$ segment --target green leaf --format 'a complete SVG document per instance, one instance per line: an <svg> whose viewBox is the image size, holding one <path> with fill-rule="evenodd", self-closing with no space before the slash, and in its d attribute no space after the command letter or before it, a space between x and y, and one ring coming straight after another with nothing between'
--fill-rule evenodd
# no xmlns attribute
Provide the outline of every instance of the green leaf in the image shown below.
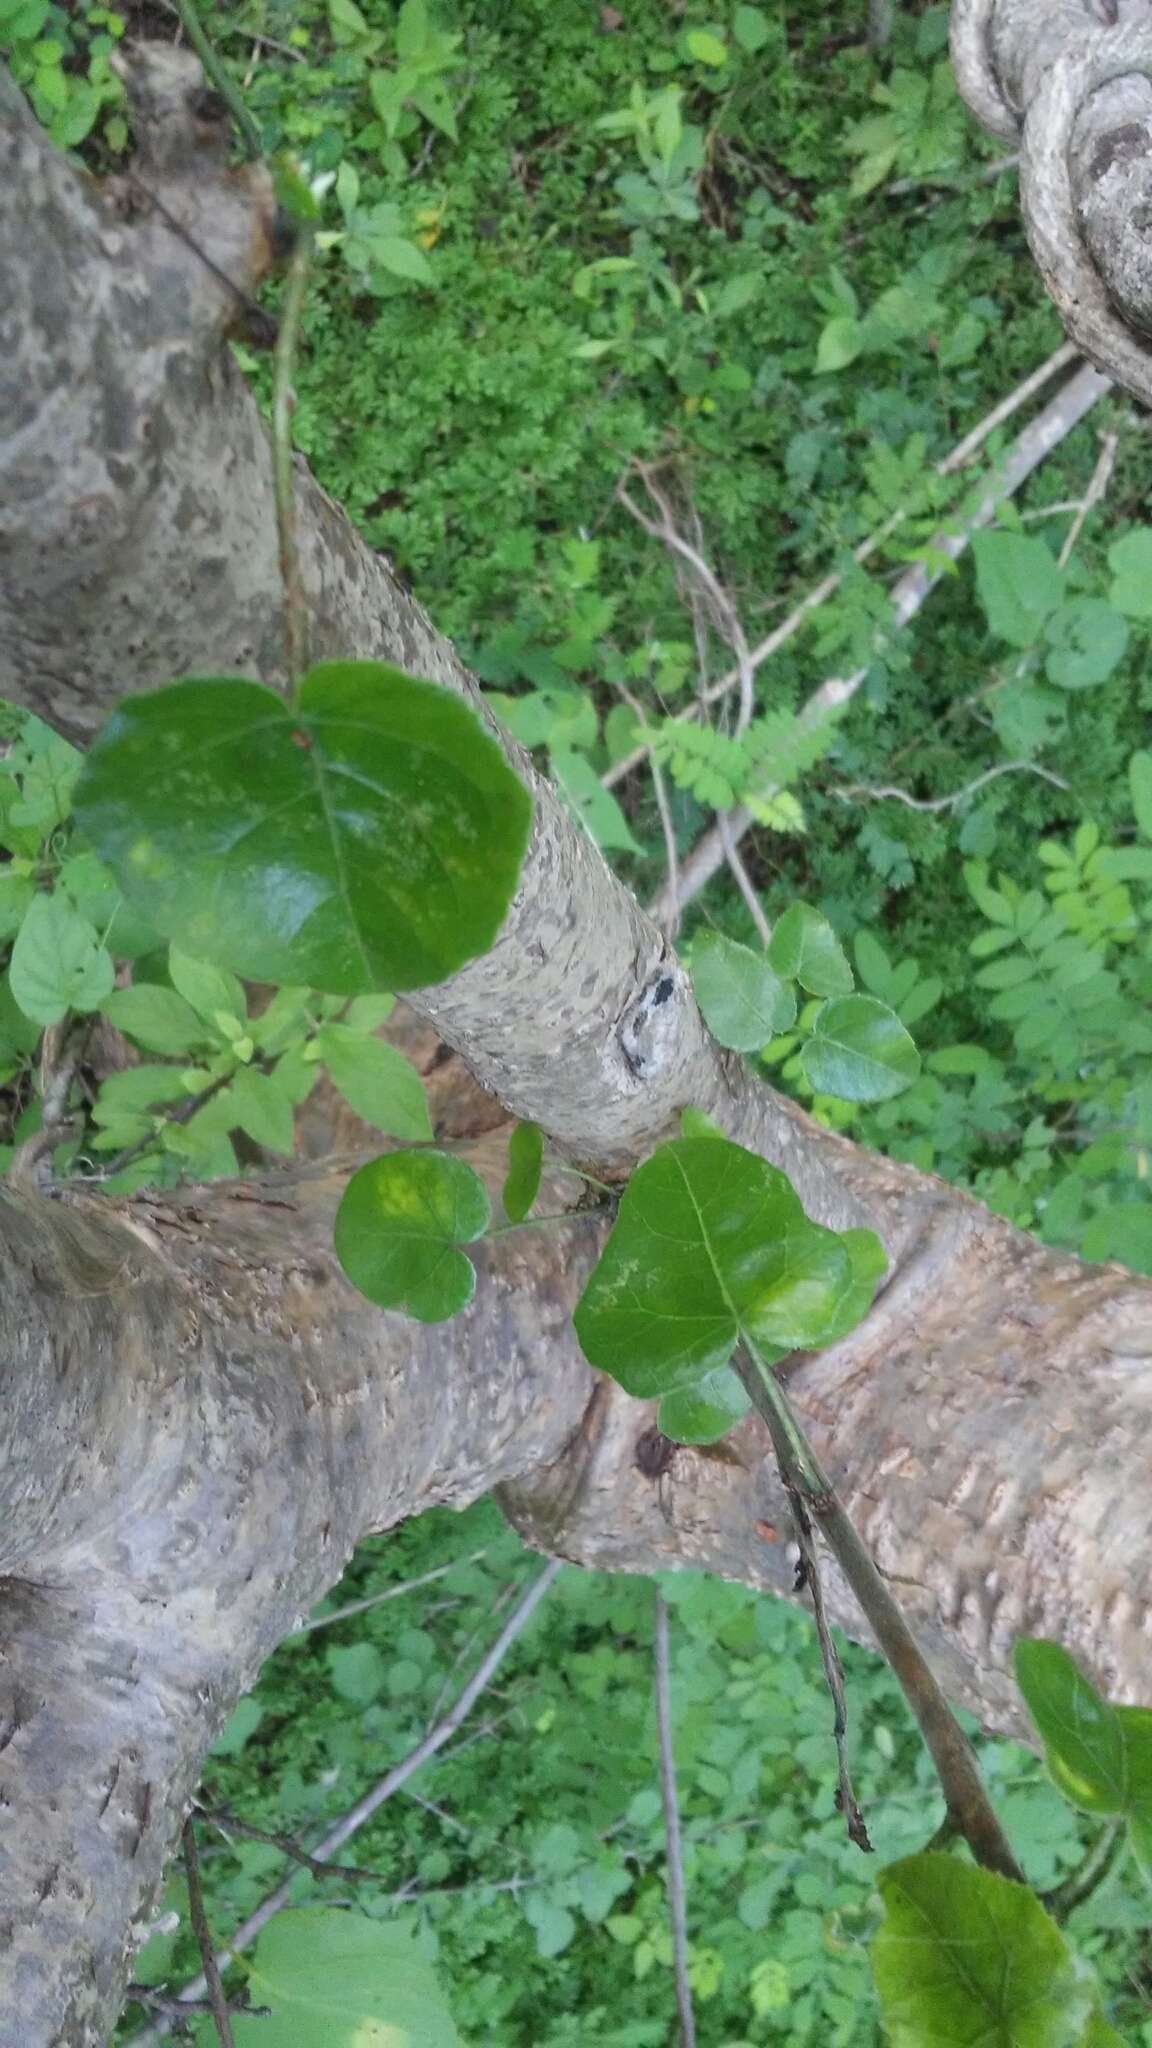
<svg viewBox="0 0 1152 2048"><path fill-rule="evenodd" d="M383 993L356 997L348 1006L344 1013L343 1021L360 1033L375 1032L389 1019L395 1007L395 999L392 995Z"/></svg>
<svg viewBox="0 0 1152 2048"><path fill-rule="evenodd" d="M1060 606L1045 622L1044 632L1050 648L1045 665L1046 678L1053 685L1068 691L1100 685L1115 670L1128 648L1128 628L1124 616L1101 599L1079 598Z"/></svg>
<svg viewBox="0 0 1152 2048"><path fill-rule="evenodd" d="M241 1024L247 1019L247 1003L242 986L236 977L204 960L193 958L174 945L169 948L168 965L169 977L174 987L200 1016L214 1023L222 1015L233 1018Z"/></svg>
<svg viewBox="0 0 1152 2048"><path fill-rule="evenodd" d="M1123 1734L1127 1773L1127 1828L1129 1843L1146 1880L1152 1883L1152 1708L1118 1705L1113 1710Z"/></svg>
<svg viewBox="0 0 1152 2048"><path fill-rule="evenodd" d="M293 1153L295 1143L293 1104L290 1096L278 1083L275 1077L249 1067L240 1067L227 1091L234 1126L244 1131L256 1144L286 1155Z"/></svg>
<svg viewBox="0 0 1152 2048"><path fill-rule="evenodd" d="M1032 647L1050 614L1063 602L1065 576L1043 540L1013 532L994 531L974 533L971 543L975 562L977 589L991 632L1017 648Z"/></svg>
<svg viewBox="0 0 1152 2048"><path fill-rule="evenodd" d="M832 927L823 915L803 901L790 906L776 924L768 950L769 961L778 974L786 979L796 979L810 994L827 997L850 993L854 985L852 970Z"/></svg>
<svg viewBox="0 0 1152 2048"><path fill-rule="evenodd" d="M116 1028L147 1050L172 1055L196 1049L212 1042L212 1035L204 1022L184 999L173 990L149 983L139 983L129 988L115 991L104 1000L101 1006L105 1015Z"/></svg>
<svg viewBox="0 0 1152 2048"><path fill-rule="evenodd" d="M371 251L374 263L390 274L411 282L426 285L436 285L435 274L424 251L416 244L405 238L397 236L381 236L372 238Z"/></svg>
<svg viewBox="0 0 1152 2048"><path fill-rule="evenodd" d="M518 1224L527 1217L537 1197L540 1185L544 1144L543 1132L532 1122L519 1122L510 1136L508 1152L509 1168L502 1190L503 1207L509 1220Z"/></svg>
<svg viewBox="0 0 1152 2048"><path fill-rule="evenodd" d="M361 1706L369 1705L383 1690L387 1673L383 1657L378 1647L369 1641L345 1646L327 1648L326 1661L334 1689L339 1696Z"/></svg>
<svg viewBox="0 0 1152 2048"><path fill-rule="evenodd" d="M848 366L859 356L864 345L864 328L860 320L853 314L836 315L828 321L821 332L817 346L815 369L820 374L833 373Z"/></svg>
<svg viewBox="0 0 1152 2048"><path fill-rule="evenodd" d="M306 988L289 986L277 991L260 1015L250 1022L249 1029L255 1047L264 1054L275 1055L304 1038L309 1028L310 1008L310 991Z"/></svg>
<svg viewBox="0 0 1152 2048"><path fill-rule="evenodd" d="M1108 562L1113 578L1109 591L1109 602L1129 618L1144 620L1152 618L1152 527L1134 528L1108 548Z"/></svg>
<svg viewBox="0 0 1152 2048"><path fill-rule="evenodd" d="M727 1139L681 1138L664 1145L634 1173L621 1201L618 1219L575 1312L575 1330L589 1362L614 1376L626 1391L645 1399L686 1387L726 1365L739 1333L778 1356L783 1350L820 1344L852 1287L851 1256L836 1234L810 1222L785 1175Z"/></svg>
<svg viewBox="0 0 1152 2048"><path fill-rule="evenodd" d="M410 1142L429 1142L433 1135L423 1083L410 1061L394 1046L381 1039L367 1035L345 1023L323 1024L315 1040L333 1083L356 1114L384 1132Z"/></svg>
<svg viewBox="0 0 1152 2048"><path fill-rule="evenodd" d="M714 68L720 68L727 62L728 54L727 48L721 37L706 30L691 30L685 34L685 47L694 60Z"/></svg>
<svg viewBox="0 0 1152 2048"><path fill-rule="evenodd" d="M832 1317L821 1338L823 1347L832 1344L854 1329L867 1313L887 1270L887 1256L880 1238L868 1228L851 1228L839 1233L839 1240L848 1253L851 1267L851 1282L836 1314Z"/></svg>
<svg viewBox="0 0 1152 2048"><path fill-rule="evenodd" d="M368 34L368 23L354 0L328 0L328 18L334 41L344 43Z"/></svg>
<svg viewBox="0 0 1152 2048"><path fill-rule="evenodd" d="M76 817L129 896L184 950L256 978L353 994L437 982L489 948L501 926L517 882L533 811L530 796L470 707L452 693L377 662L320 664L304 680L296 713L259 684L229 679L191 680L128 699L114 712L88 755L76 794Z"/></svg>
<svg viewBox="0 0 1152 2048"><path fill-rule="evenodd" d="M159 949L164 941L156 928L128 903L112 871L91 852L81 851L62 862L56 885L65 891L75 908L102 934L104 942L115 957L132 960Z"/></svg>
<svg viewBox="0 0 1152 2048"><path fill-rule="evenodd" d="M1081 1970L1057 1926L1029 1888L948 1855L926 1853L905 1858L878 1873L886 1917L873 1945L873 1965L889 2042L899 2048L1033 2048L1079 2048L1095 2000L1092 1978Z"/></svg>
<svg viewBox="0 0 1152 2048"><path fill-rule="evenodd" d="M849 1101L881 1101L901 1093L919 1077L921 1061L915 1043L895 1013L872 996L854 995L825 1003L815 1017L811 1035L801 1047L800 1059L810 1085L818 1092Z"/></svg>
<svg viewBox="0 0 1152 2048"><path fill-rule="evenodd" d="M0 866L0 943L10 942L15 936L36 893L34 884L23 872L15 872L9 867Z"/></svg>
<svg viewBox="0 0 1152 2048"><path fill-rule="evenodd" d="M692 977L697 1001L708 1027L723 1046L742 1051L756 1051L772 1037L789 1029L797 1017L794 991L778 977L764 956L717 933L707 931L696 940L692 950Z"/></svg>
<svg viewBox="0 0 1152 2048"><path fill-rule="evenodd" d="M93 1106L92 1114L96 1123L107 1125L126 1113L147 1111L158 1105L187 1098L189 1092L180 1069L171 1065L142 1064L108 1076L102 1083Z"/></svg>
<svg viewBox="0 0 1152 2048"><path fill-rule="evenodd" d="M1140 831L1147 838L1152 839L1152 752L1141 750L1133 754L1129 763L1129 779L1134 814Z"/></svg>
<svg viewBox="0 0 1152 2048"><path fill-rule="evenodd" d="M1044 1745L1046 1765L1057 1787L1071 1803L1090 1813L1109 1814L1124 1812L1128 1798L1128 1772L1123 1729L1115 1710L1094 1688L1062 1645L1041 1639L1019 1639L1014 1646L1015 1676Z"/></svg>
<svg viewBox="0 0 1152 2048"><path fill-rule="evenodd" d="M736 8L733 18L732 29L734 40L746 54L756 54L769 39L770 31L767 19L761 9L748 5L741 5Z"/></svg>
<svg viewBox="0 0 1152 2048"><path fill-rule="evenodd" d="M315 1905L282 1915L260 1933L250 1971L253 2005L272 2007L267 2018L236 2014L231 2021L237 2048L459 2048L459 2038L421 1945L418 1929L395 1918L385 1922L333 1907ZM197 2048L214 2048L215 2032L212 2020L197 2024Z"/></svg>
<svg viewBox="0 0 1152 2048"><path fill-rule="evenodd" d="M44 1027L59 1022L69 1010L90 1012L100 1007L113 988L115 976L112 960L93 927L62 896L38 894L28 910L13 945L9 971L11 992L24 1015Z"/></svg>
<svg viewBox="0 0 1152 2048"><path fill-rule="evenodd" d="M699 1381L665 1395L660 1402L657 1417L657 1427L672 1440L686 1444L710 1443L724 1436L749 1411L750 1399L735 1372L726 1367L704 1375Z"/></svg>
<svg viewBox="0 0 1152 2048"><path fill-rule="evenodd" d="M680 1121L681 1133L684 1137L726 1139L726 1134L717 1122L697 1106L688 1105L681 1112Z"/></svg>
<svg viewBox="0 0 1152 2048"><path fill-rule="evenodd" d="M490 1208L483 1182L465 1163L440 1152L387 1154L360 1169L349 1181L335 1219L335 1247L344 1272L357 1288L380 1307L397 1307L421 1321L439 1321L454 1315L470 1301L475 1287L475 1268L458 1246L476 1240L489 1226Z"/></svg>
<svg viewBox="0 0 1152 2048"><path fill-rule="evenodd" d="M641 854L643 850L638 843L616 798L602 786L599 777L586 756L571 750L552 748L549 761L551 773L567 803L601 850L618 850Z"/></svg>

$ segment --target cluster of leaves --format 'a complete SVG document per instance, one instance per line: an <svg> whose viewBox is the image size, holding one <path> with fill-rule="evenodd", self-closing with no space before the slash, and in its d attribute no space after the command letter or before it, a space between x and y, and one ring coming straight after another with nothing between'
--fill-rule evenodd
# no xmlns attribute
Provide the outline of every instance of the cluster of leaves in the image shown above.
<svg viewBox="0 0 1152 2048"><path fill-rule="evenodd" d="M124 151L128 138L123 87L109 62L126 29L125 13L103 5L62 6L55 0L0 0L0 53L54 142L63 149L76 148L93 135L113 157Z"/></svg>
<svg viewBox="0 0 1152 2048"><path fill-rule="evenodd" d="M1040 840L1033 887L976 860L965 864L965 882L986 922L970 942L972 988L980 993L984 1040L925 1042L924 1071L901 1099L871 1113L870 1128L889 1151L967 1183L989 1203L1048 1240L1090 1259L1118 1258L1139 1271L1152 1273L1152 1208L1147 1189L1147 1157L1152 1135L1152 1034L1147 1023L1152 971L1152 757L1138 751L1130 761L1128 784L1137 837L1107 845L1096 825L1085 823L1067 840ZM911 982L913 1013L922 1017L939 1002L941 983Z"/></svg>
<svg viewBox="0 0 1152 2048"><path fill-rule="evenodd" d="M840 1104L882 1101L904 1092L920 1074L920 1059L906 1024L925 1012L911 1000L916 976L886 977L876 971L883 954L874 942L860 941L858 957L869 994L856 992L854 971L828 919L803 902L790 905L778 921L762 954L714 932L697 937L692 952L694 982L702 1013L721 1044L782 1062L785 1079L801 1076L811 1094ZM797 989L811 999L801 1008Z"/></svg>
<svg viewBox="0 0 1152 2048"><path fill-rule="evenodd" d="M0 1075L19 1104L42 1030L75 1031L100 1015L131 1048L92 1089L81 1073L66 1105L83 1127L55 1150L55 1172L96 1173L108 1191L237 1173L236 1132L278 1154L292 1151L294 1113L324 1071L358 1116L395 1137L419 1143L432 1137L421 1080L402 1055L375 1035L392 1007L389 982L438 978L492 938L518 871L530 812L526 794L469 712L443 692L369 664L334 664L311 673L292 710L271 692L241 680L189 682L133 700L114 716L86 760L33 715L6 707L0 774L0 938L11 951L0 984ZM426 841L393 829L397 810L409 807L416 772L428 831L456 837L457 855L443 866ZM256 1016L233 969L281 984ZM408 846L390 894L381 893L380 841ZM41 1104L30 1098L14 1121L14 1145L38 1129ZM483 840L485 882L475 887L469 850ZM439 889L424 887L429 863L440 872ZM169 764L162 787L152 771L159 755ZM341 783L356 790L356 804L341 803Z"/></svg>

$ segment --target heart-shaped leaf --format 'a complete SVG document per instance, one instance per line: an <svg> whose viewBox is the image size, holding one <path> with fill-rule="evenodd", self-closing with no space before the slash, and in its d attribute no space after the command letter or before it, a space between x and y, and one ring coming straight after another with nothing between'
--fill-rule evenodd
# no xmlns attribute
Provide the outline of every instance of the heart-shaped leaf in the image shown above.
<svg viewBox="0 0 1152 2048"><path fill-rule="evenodd" d="M726 1367L708 1374L695 1383L665 1395L660 1402L656 1424L664 1435L682 1444L706 1444L723 1437L749 1411L750 1398L734 1370Z"/></svg>
<svg viewBox="0 0 1152 2048"><path fill-rule="evenodd" d="M803 1044L800 1055L806 1078L816 1091L850 1101L880 1101L902 1093L919 1075L921 1062L915 1043L893 1010L873 997L853 995L825 1003L815 1017L811 1036Z"/></svg>
<svg viewBox="0 0 1152 2048"><path fill-rule="evenodd" d="M647 1398L687 1387L725 1366L739 1334L776 1352L819 1344L825 1329L835 1321L853 1284L851 1257L836 1234L810 1222L785 1175L727 1139L682 1138L662 1146L633 1176L622 1198L618 1219L575 1312L575 1330L589 1362L614 1376L627 1392Z"/></svg>
<svg viewBox="0 0 1152 2048"><path fill-rule="evenodd" d="M259 684L228 678L191 680L128 699L113 713L87 757L73 806L86 838L117 875L125 894L188 953L234 968L251 979L296 983L341 993L415 987L441 980L492 945L514 893L531 823L531 798L468 704L450 692L377 662L339 662L319 665L305 677L295 710Z"/></svg>
<svg viewBox="0 0 1152 2048"><path fill-rule="evenodd" d="M1045 663L1048 682L1067 691L1100 685L1113 672L1127 651L1128 627L1125 618L1103 599L1079 598L1061 606L1046 622L1045 635L1050 649Z"/></svg>
<svg viewBox="0 0 1152 2048"><path fill-rule="evenodd" d="M1081 1969L1061 1933L1031 1889L945 1854L924 1853L900 1860L878 1874L886 1917L873 1945L873 1966L891 2048L990 2048L1080 2048L1095 2003L1092 1977Z"/></svg>
<svg viewBox="0 0 1152 2048"><path fill-rule="evenodd" d="M24 1015L45 1027L60 1021L69 1009L87 1013L99 1007L110 993L115 980L112 959L93 928L62 895L38 894L27 910L13 947L9 970L10 989Z"/></svg>
<svg viewBox="0 0 1152 2048"><path fill-rule="evenodd" d="M475 1289L475 1268L458 1246L476 1240L488 1227L491 1209L484 1184L466 1163L437 1151L391 1153L369 1163L350 1178L335 1218L334 1235L337 1256L348 1278L368 1298L383 1308L399 1308L421 1321L445 1320L467 1305Z"/></svg>
<svg viewBox="0 0 1152 2048"><path fill-rule="evenodd" d="M776 973L788 980L795 979L812 995L828 997L849 993L855 987L852 969L831 925L823 915L806 903L796 902L784 912L774 929L768 951L769 960Z"/></svg>
<svg viewBox="0 0 1152 2048"><path fill-rule="evenodd" d="M509 1169L502 1189L502 1203L509 1222L520 1223L527 1217L536 1199L540 1187L544 1142L541 1128L530 1121L516 1124L510 1138L508 1152Z"/></svg>
<svg viewBox="0 0 1152 2048"><path fill-rule="evenodd" d="M755 1051L792 1025L797 1015L794 991L774 972L766 957L717 933L705 933L694 943L692 951L692 975L694 991L703 1017L719 1043L734 1050Z"/></svg>

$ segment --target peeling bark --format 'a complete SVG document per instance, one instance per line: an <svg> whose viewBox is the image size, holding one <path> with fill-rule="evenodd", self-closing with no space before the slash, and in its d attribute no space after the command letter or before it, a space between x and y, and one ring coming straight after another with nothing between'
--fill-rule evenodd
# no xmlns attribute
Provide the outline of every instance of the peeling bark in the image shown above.
<svg viewBox="0 0 1152 2048"><path fill-rule="evenodd" d="M0 1612L0 2048L90 2047L105 2038L203 1753L264 1655L335 1578L357 1539L436 1502L464 1503L493 1488L532 1542L588 1564L633 1570L685 1562L786 1592L788 1545L756 1530L788 1527L758 1422L750 1419L720 1452L678 1451L662 1501L635 1461L651 1412L591 1375L571 1336L570 1312L606 1226L595 1214L481 1248L478 1295L467 1315L433 1331L374 1310L350 1290L332 1261L330 1220L348 1166L334 1159L258 1185L216 1186L121 1204L0 1198L0 1360L4 1376ZM1152 1286L1115 1267L1085 1267L1044 1250L942 1183L853 1147L762 1086L708 1038L681 966L559 802L508 743L536 795L535 837L518 897L492 954L418 1000L421 1010L508 1108L541 1121L560 1149L622 1175L693 1101L790 1175L813 1216L876 1228L891 1260L887 1286L862 1327L829 1353L790 1361L791 1389L827 1463L955 1694L996 1727L1019 1728L1008 1654L1020 1629L1057 1636L1121 1697L1152 1698L1148 1525ZM0 687L81 738L118 695L188 671L278 675L280 612L267 434L222 342L237 300L152 208L77 175L9 98L1 102L0 255L7 287L0 372ZM299 465L302 541L316 652L385 656L479 700L474 684L412 599ZM146 146L147 182L247 288L260 272L264 194L231 178L210 133L170 141L184 90L168 76L168 147ZM831 1606L851 1628L859 1621L833 1574Z"/></svg>

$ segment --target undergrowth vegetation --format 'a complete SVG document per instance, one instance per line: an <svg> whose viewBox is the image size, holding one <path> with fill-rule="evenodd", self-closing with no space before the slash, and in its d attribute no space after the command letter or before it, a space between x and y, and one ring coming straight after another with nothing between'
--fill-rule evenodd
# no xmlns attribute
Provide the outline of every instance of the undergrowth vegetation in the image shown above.
<svg viewBox="0 0 1152 2048"><path fill-rule="evenodd" d="M1152 530L1143 523L1152 459L1143 420L1107 399L1066 437L957 566L933 542L961 518L1020 422L993 430L975 471L938 473L953 446L1058 346L1061 334L1022 246L1013 174L960 110L946 65L946 8L905 4L884 50L866 49L860 0L810 7L522 0L243 0L203 11L269 149L294 152L321 193L320 265L308 301L295 431L318 476L463 648L503 719L549 770L594 839L646 900L726 810L752 812L742 858L769 925L797 898L821 908L854 963L858 988L894 1009L921 1048L921 1076L891 1101L850 1103L816 1092L792 1030L749 1048L772 1080L863 1141L946 1176L1051 1243L1152 1273L1152 761L1147 754ZM566 1570L492 1693L434 1770L356 1836L357 1903L370 1914L415 1911L441 1959L462 2035L508 2048L658 2048L673 2014L651 1695L651 1587ZM880 2039L865 1951L878 1916L870 1873L834 1811L827 1705L807 1617L747 1592L682 1575L665 1581L675 1629L674 1679L699 2036L715 2048L774 2042L865 2048ZM107 1080L63 1167L147 1179L236 1171L235 1135L277 1151L321 1063L361 1114L403 1137L425 1133L394 1056L373 1037L383 1008L314 1004L249 1022L242 992L121 926L111 950L143 962L135 990L113 994L75 920L107 940L106 880L91 855L53 840L69 817L70 753L28 734L0 766L0 944L16 941L45 867L75 954L65 1000L106 1014L155 1064ZM364 1549L331 1605L458 1560L433 1584L282 1647L216 1750L203 1797L272 1835L301 1834L350 1805L441 1711L445 1686L526 1560L488 1507L426 1520ZM0 0L0 40L55 139L108 170L128 141L112 53L134 11ZM847 1651L859 1791L884 1858L923 1846L938 1818L928 1772L892 1679L865 1652ZM1138 1879L1118 1872L1075 1909L1070 1928L1099 1971L1124 2038L1152 2044L1152 1968ZM1089 1837L1025 1749L985 1741L981 1758L1032 1883L1051 1890L1079 1863ZM0 988L1 1141L36 1130L31 1052L58 999L28 938ZM279 1848L224 1832L204 1860L210 1911L222 1931L244 1916L286 1868ZM680 942L702 959L714 933L760 947L752 912L725 865L685 910ZM917 562L942 580L910 624L895 630L887 590ZM184 1932L155 1938L140 1969L149 1984L196 1971ZM755 652L815 583L840 583L767 660ZM800 718L818 684L858 676L851 698ZM238 344L240 362L266 396L268 359Z"/></svg>

